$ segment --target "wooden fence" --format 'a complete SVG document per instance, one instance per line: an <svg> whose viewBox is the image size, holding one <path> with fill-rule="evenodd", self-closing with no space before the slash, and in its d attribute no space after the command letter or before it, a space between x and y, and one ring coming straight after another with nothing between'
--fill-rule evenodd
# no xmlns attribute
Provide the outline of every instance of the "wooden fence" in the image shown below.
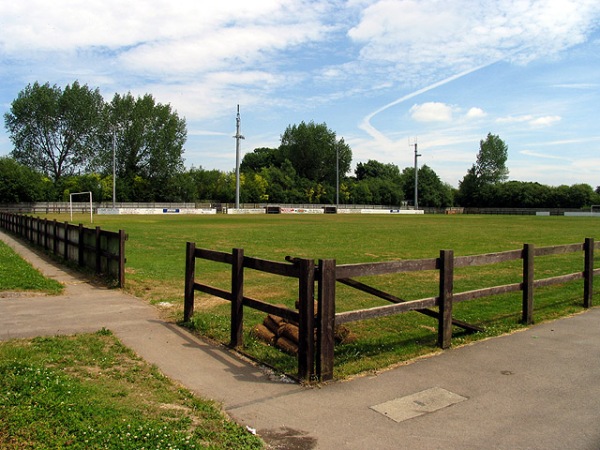
<svg viewBox="0 0 600 450"><path fill-rule="evenodd" d="M533 323L534 288L584 279L583 304L586 308L592 307L594 275L600 274L600 269L594 269L594 249L600 247L589 237L584 243L538 248L531 244L524 244L524 249L479 255L455 257L453 250L442 250L438 258L357 264L337 265L335 259L319 260L317 265L313 260L292 258L285 263L262 260L244 256L243 249L234 249L232 254L196 248L195 243L187 243L185 289L184 320L189 322L194 312L194 292L199 291L231 301L231 347L242 345L243 307L249 307L299 323L298 373L299 379L328 381L333 378L334 358L334 331L336 325L414 311L436 318L438 322L437 345L445 349L451 345L452 325L471 331L481 331L480 327L453 319L452 314L453 303L518 291L522 291L522 321L527 324ZM439 291L436 297L407 301L355 280L360 277L402 273L420 271L439 271ZM244 296L243 289L245 268L298 279L298 312ZM496 264L519 259L523 261L522 282L462 292L454 292L454 275L457 268ZM564 254L583 251L583 271L542 279L534 279L535 257ZM337 282L390 302L388 305L359 310L336 313L336 286ZM226 291L196 281L196 258L219 262L231 265L231 291ZM317 300L315 316L315 292Z"/></svg>
<svg viewBox="0 0 600 450"><path fill-rule="evenodd" d="M47 251L68 261L76 262L80 267L85 267L117 281L120 288L125 285L125 243L127 236L123 230L116 232L105 231L98 227L94 229L86 228L81 224L73 225L66 222L62 223L52 220L36 218L25 215L0 212L0 227L27 240L32 244L42 247Z"/></svg>

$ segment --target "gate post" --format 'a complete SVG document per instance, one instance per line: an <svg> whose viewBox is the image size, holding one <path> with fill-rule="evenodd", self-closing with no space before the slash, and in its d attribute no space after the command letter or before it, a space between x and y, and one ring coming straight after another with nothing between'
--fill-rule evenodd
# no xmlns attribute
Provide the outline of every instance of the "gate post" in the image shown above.
<svg viewBox="0 0 600 450"><path fill-rule="evenodd" d="M316 374L320 381L327 381L333 379L334 359L334 343L335 320L336 280L336 260L330 259L326 260L319 260L318 298L317 325L317 345Z"/></svg>
<svg viewBox="0 0 600 450"><path fill-rule="evenodd" d="M593 290L594 268L594 247L595 243L593 238L586 238L584 248L585 253L584 270L584 307L589 308L593 306Z"/></svg>
<svg viewBox="0 0 600 450"><path fill-rule="evenodd" d="M452 332L452 313L454 264L454 257L453 250L440 250L440 268L439 291L439 304L438 339L437 345L443 349L449 348L451 344Z"/></svg>
<svg viewBox="0 0 600 450"><path fill-rule="evenodd" d="M314 334L314 293L315 265L314 260L300 259L298 262L300 271L299 276L299 334L298 357L298 375L300 379L309 381L314 374L314 349L315 345Z"/></svg>
<svg viewBox="0 0 600 450"><path fill-rule="evenodd" d="M523 255L523 282L522 313L522 322L527 325L533 324L534 289L534 264L535 248L534 244L524 244Z"/></svg>
<svg viewBox="0 0 600 450"><path fill-rule="evenodd" d="M243 295L244 273L243 263L244 261L244 250L235 248L232 252L232 271L231 292L232 296L231 301L231 323L230 346L233 348L243 344Z"/></svg>
<svg viewBox="0 0 600 450"><path fill-rule="evenodd" d="M188 322L191 318L194 312L194 293L195 271L195 254L196 246L194 242L187 242L186 247L185 279L184 294L184 322Z"/></svg>

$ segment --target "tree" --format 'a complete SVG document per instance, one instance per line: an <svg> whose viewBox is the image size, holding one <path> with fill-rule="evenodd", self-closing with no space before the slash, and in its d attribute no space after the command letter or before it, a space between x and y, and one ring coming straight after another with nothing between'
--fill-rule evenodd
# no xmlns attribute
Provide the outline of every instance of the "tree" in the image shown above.
<svg viewBox="0 0 600 450"><path fill-rule="evenodd" d="M502 139L495 135L488 133L486 140L481 140L476 162L469 170L459 185L457 196L458 203L462 206L491 206L489 202L493 186L506 180L509 172L506 163L508 152L508 148Z"/></svg>
<svg viewBox="0 0 600 450"><path fill-rule="evenodd" d="M438 208L452 206L453 204L453 188L447 184L442 182L436 172L427 165L423 165L418 170L418 186L419 206L434 207ZM414 198L414 191L415 171L414 167L408 167L403 170L401 183L405 198L410 199Z"/></svg>
<svg viewBox="0 0 600 450"><path fill-rule="evenodd" d="M5 123L14 147L12 155L17 161L53 179L56 184L65 175L70 175L86 168L95 151L99 148L98 135L104 103L98 89L94 90L75 81L72 85L67 85L64 90L55 85L35 83L26 87L12 103L10 111L4 115Z"/></svg>
<svg viewBox="0 0 600 450"><path fill-rule="evenodd" d="M508 148L502 139L495 135L488 133L486 140L480 140L480 147L475 166L475 174L482 184L496 184L507 180L509 171L506 166L506 162L508 155Z"/></svg>
<svg viewBox="0 0 600 450"><path fill-rule="evenodd" d="M31 202L39 201L45 199L44 190L44 182L41 175L28 167L20 164L15 159L8 157L0 157L0 178L2 181L0 184L0 203L8 203Z"/></svg>
<svg viewBox="0 0 600 450"><path fill-rule="evenodd" d="M107 173L112 171L113 158L112 133L116 133L116 152L117 181L121 200L165 200L172 195L166 191L170 178L183 171L183 147L187 138L186 122L169 106L157 103L150 94L135 98L129 93L123 96L116 94L109 106L104 137L105 147L99 159L99 163ZM144 185L144 189L140 189Z"/></svg>
<svg viewBox="0 0 600 450"><path fill-rule="evenodd" d="M272 167L279 167L283 164L284 158L280 149L278 148L256 148L253 152L245 154L240 165L240 171L245 172L252 171L256 173L260 172L260 169Z"/></svg>
<svg viewBox="0 0 600 450"><path fill-rule="evenodd" d="M385 164L375 160L369 160L365 163L359 162L355 170L355 174L358 181L369 178L383 178L399 182L400 180L400 172L398 167L391 163Z"/></svg>
<svg viewBox="0 0 600 450"><path fill-rule="evenodd" d="M343 138L337 139L335 132L329 129L326 124L315 124L312 120L309 124L302 122L298 125L288 126L281 138L280 148L284 157L290 161L298 176L319 183L325 183L336 186L337 164L339 156L339 175L341 179L351 168L352 152L349 146L344 142Z"/></svg>

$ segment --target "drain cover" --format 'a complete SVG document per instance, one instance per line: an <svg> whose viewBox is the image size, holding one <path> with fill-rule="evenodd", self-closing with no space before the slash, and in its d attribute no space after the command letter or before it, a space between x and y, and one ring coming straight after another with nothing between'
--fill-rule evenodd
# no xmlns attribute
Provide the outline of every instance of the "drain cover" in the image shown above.
<svg viewBox="0 0 600 450"><path fill-rule="evenodd" d="M378 412L395 421L400 422L429 413L433 412L454 404L467 400L467 398L438 387L434 387L408 396L399 398L370 407L375 411Z"/></svg>

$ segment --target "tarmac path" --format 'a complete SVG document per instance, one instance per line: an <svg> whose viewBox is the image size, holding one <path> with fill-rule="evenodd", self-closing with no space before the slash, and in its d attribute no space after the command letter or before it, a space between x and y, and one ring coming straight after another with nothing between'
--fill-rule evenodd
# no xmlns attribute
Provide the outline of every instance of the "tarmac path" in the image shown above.
<svg viewBox="0 0 600 450"><path fill-rule="evenodd" d="M161 320L156 308L119 290L100 287L87 283L80 276L54 264L9 235L0 232L0 238L47 276L64 283L67 288L62 296L14 296L0 293L0 340L97 331L103 327L109 329L126 345L147 361L158 366L163 373L200 396L217 401L234 420L255 430L273 449L468 449L541 449L600 450L600 307L575 316L535 326L524 331L449 350L380 373L317 387L307 387L285 382L237 356L224 347L205 342L176 325Z"/></svg>

